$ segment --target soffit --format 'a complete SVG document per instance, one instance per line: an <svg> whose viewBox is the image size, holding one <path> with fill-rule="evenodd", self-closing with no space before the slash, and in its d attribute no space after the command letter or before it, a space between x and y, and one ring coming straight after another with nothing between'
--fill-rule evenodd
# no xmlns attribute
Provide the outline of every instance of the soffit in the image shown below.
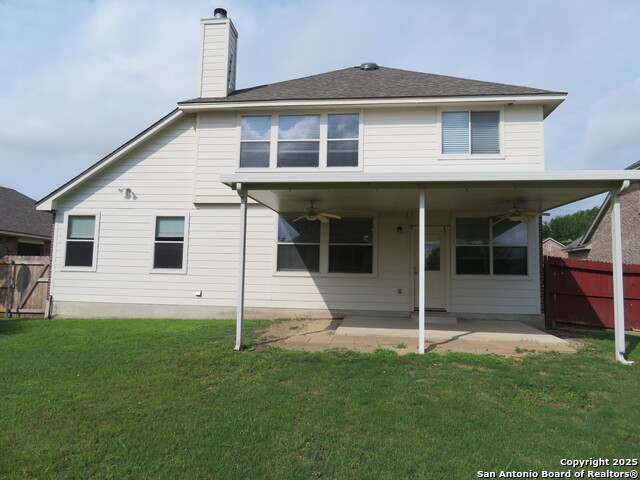
<svg viewBox="0 0 640 480"><path fill-rule="evenodd" d="M411 176L360 174L360 181L335 181L340 175L324 176L327 182L314 181L313 175L307 175L307 181L296 181L288 174L239 174L223 176L222 181L230 185L240 183L250 197L277 212L299 212L313 200L320 210L334 213L347 212L379 212L412 211L417 209L420 189L426 190L426 205L428 210L454 211L492 215L501 213L514 205L527 211L545 211L618 188L624 179L640 181L640 172L619 171L593 172L576 171L569 175L562 175L563 172L535 172L491 175L479 174L453 175L449 178L445 175L415 175ZM358 178L358 174L349 174L352 179ZM268 182L266 176L274 180Z"/></svg>

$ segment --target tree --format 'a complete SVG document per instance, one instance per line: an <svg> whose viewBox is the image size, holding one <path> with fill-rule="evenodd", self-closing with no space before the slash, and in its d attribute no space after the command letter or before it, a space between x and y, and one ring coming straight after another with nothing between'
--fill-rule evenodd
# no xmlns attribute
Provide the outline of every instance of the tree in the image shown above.
<svg viewBox="0 0 640 480"><path fill-rule="evenodd" d="M571 214L561 215L544 222L542 226L542 234L543 238L551 237L560 242L566 245L584 235L599 211L598 207L585 210L580 210Z"/></svg>

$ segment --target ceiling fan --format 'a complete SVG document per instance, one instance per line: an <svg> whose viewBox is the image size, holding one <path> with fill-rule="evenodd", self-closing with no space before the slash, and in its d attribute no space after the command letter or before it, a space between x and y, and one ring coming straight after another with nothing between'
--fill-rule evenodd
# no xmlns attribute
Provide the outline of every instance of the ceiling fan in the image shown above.
<svg viewBox="0 0 640 480"><path fill-rule="evenodd" d="M315 201L310 201L310 206L306 208L302 214L293 220L293 223L303 219L311 221L318 220L323 223L328 223L330 218L341 219L341 217L337 215L329 213L324 213L319 211L315 206Z"/></svg>
<svg viewBox="0 0 640 480"><path fill-rule="evenodd" d="M507 219L514 222L518 222L527 223L531 216L548 216L551 214L544 212L526 212L516 206L515 202L511 208L507 210L504 214L498 215L494 217L493 226L503 220Z"/></svg>

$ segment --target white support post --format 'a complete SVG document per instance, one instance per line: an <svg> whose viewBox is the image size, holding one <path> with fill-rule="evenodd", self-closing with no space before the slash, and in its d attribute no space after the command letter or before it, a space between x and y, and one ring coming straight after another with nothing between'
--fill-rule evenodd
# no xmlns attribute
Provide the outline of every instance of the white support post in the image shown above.
<svg viewBox="0 0 640 480"><path fill-rule="evenodd" d="M425 288L426 277L425 274L425 243L426 237L425 233L426 227L425 202L425 191L420 189L419 202L419 255L418 262L419 286L418 290L419 300L419 310L418 314L419 322L419 339L418 343L419 353L422 354L425 352L425 311L426 307Z"/></svg>
<svg viewBox="0 0 640 480"><path fill-rule="evenodd" d="M612 191L610 195L611 199L611 222L612 244L613 289L615 340L616 359L621 363L627 365L631 365L635 363L624 359L625 349L625 324L624 301L623 264L621 229L620 194L629 187L629 182L627 179L619 191Z"/></svg>
<svg viewBox="0 0 640 480"><path fill-rule="evenodd" d="M240 197L240 218L239 241L238 276L237 305L236 326L236 344L234 348L237 352L242 349L243 331L244 298L245 288L245 264L246 242L247 205L247 195L240 183L236 187L237 192Z"/></svg>

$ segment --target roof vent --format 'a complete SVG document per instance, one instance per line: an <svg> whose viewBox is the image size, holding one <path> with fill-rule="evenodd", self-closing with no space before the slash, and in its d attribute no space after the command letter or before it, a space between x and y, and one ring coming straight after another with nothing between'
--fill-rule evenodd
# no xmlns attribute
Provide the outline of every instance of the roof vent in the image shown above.
<svg viewBox="0 0 640 480"><path fill-rule="evenodd" d="M365 62L367 63L362 63L359 68L362 70L375 70L379 69L379 66L374 62Z"/></svg>
<svg viewBox="0 0 640 480"><path fill-rule="evenodd" d="M223 8L216 8L214 11L214 18L227 18L227 11Z"/></svg>

